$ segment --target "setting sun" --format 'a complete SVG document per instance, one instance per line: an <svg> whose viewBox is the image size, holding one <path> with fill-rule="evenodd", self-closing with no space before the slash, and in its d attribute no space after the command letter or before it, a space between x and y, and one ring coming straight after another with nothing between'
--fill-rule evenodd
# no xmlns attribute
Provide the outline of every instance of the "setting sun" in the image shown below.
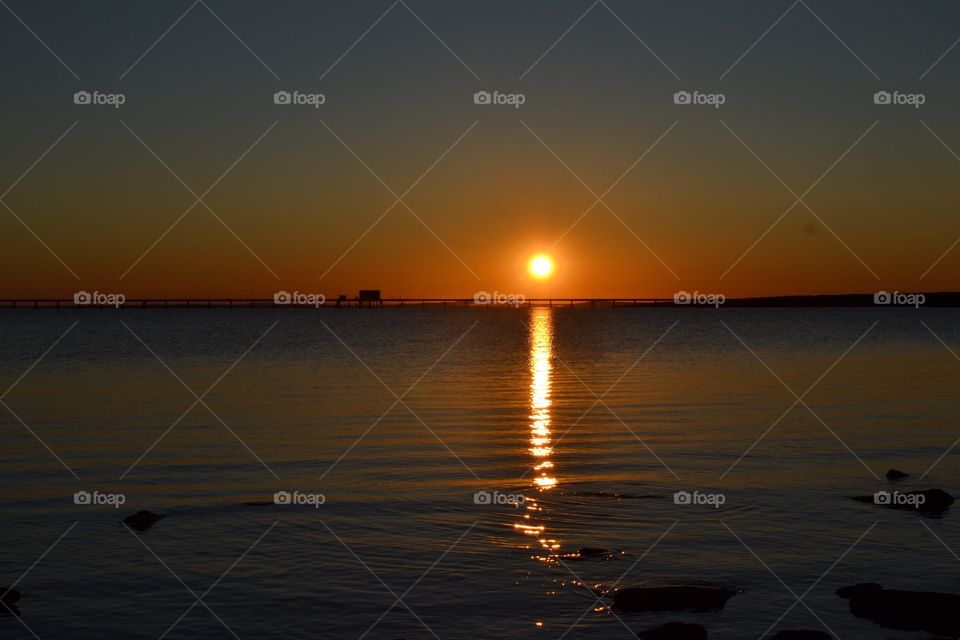
<svg viewBox="0 0 960 640"><path fill-rule="evenodd" d="M540 254L531 258L528 267L529 273L535 278L540 279L544 279L550 276L554 269L554 264L552 259L548 255Z"/></svg>

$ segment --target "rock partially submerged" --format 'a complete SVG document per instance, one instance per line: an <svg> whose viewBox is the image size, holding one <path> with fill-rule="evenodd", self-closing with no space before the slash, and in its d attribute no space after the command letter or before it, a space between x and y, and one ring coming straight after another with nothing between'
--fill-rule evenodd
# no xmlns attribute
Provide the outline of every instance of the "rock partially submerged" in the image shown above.
<svg viewBox="0 0 960 640"><path fill-rule="evenodd" d="M241 503L241 506L259 507L260 506L272 506L276 503L272 500L256 500L254 501L249 501Z"/></svg>
<svg viewBox="0 0 960 640"><path fill-rule="evenodd" d="M610 492L600 490L602 491L589 491L573 492L573 495L581 496L613 498L618 500L633 499L650 499L655 498L658 496L641 494L642 495L633 494L629 494L618 492Z"/></svg>
<svg viewBox="0 0 960 640"><path fill-rule="evenodd" d="M0 587L0 615L11 615L19 616L19 611L15 604L21 599L21 593L16 589L4 587Z"/></svg>
<svg viewBox="0 0 960 640"><path fill-rule="evenodd" d="M558 555L557 557L564 560L579 560L589 558L607 560L613 558L617 553L604 548L592 547L583 547L575 551Z"/></svg>
<svg viewBox="0 0 960 640"><path fill-rule="evenodd" d="M702 611L722 609L730 598L738 592L727 587L717 586L683 585L664 585L649 587L630 587L617 590L613 595L615 607L625 611L667 611L690 610Z"/></svg>
<svg viewBox="0 0 960 640"><path fill-rule="evenodd" d="M868 619L883 627L907 631L924 631L932 634L956 637L960 632L960 595L950 593L913 591L886 589L876 583L863 583L836 590L839 597L849 600L850 610L855 616Z"/></svg>
<svg viewBox="0 0 960 640"><path fill-rule="evenodd" d="M770 640L833 640L833 636L823 631L803 630L783 630L771 637Z"/></svg>
<svg viewBox="0 0 960 640"><path fill-rule="evenodd" d="M21 594L18 590L4 587L0 587L0 602L8 605L12 605L18 602L21 598Z"/></svg>
<svg viewBox="0 0 960 640"><path fill-rule="evenodd" d="M878 500L877 495L865 496L852 496L853 500L859 501L895 509L915 511L928 514L933 513L938 514L947 510L954 502L954 498L946 492L937 488L902 492L896 492L892 494L887 494L887 500L882 502Z"/></svg>
<svg viewBox="0 0 960 640"><path fill-rule="evenodd" d="M140 511L135 514L126 517L122 522L129 527L139 532L145 532L166 516L146 511Z"/></svg>
<svg viewBox="0 0 960 640"><path fill-rule="evenodd" d="M886 474L886 478L893 480L901 479L905 478L910 477L910 474L900 471L896 469L889 469Z"/></svg>
<svg viewBox="0 0 960 640"><path fill-rule="evenodd" d="M698 624L688 624L676 622L671 622L658 627L638 633L639 640L707 640L707 632L705 628Z"/></svg>

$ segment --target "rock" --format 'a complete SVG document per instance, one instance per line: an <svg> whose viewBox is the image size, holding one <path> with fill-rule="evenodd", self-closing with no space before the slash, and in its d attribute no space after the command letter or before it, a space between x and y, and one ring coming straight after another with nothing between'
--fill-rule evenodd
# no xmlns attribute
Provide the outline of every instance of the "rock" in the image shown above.
<svg viewBox="0 0 960 640"><path fill-rule="evenodd" d="M20 612L16 605L21 596L20 592L12 588L0 587L0 616L20 616Z"/></svg>
<svg viewBox="0 0 960 640"><path fill-rule="evenodd" d="M877 502L875 496L853 496L853 500L884 506L888 508L913 511L924 513L941 513L950 508L955 500L951 495L940 489L932 488L932 489L898 492L889 496L898 495L900 500L889 499L886 503ZM917 504L917 500L911 499L912 496L923 496L922 504Z"/></svg>
<svg viewBox="0 0 960 640"><path fill-rule="evenodd" d="M836 595L844 599L850 599L855 596L870 593L877 592L883 589L882 584L870 582L871 583L859 583L855 585L840 588L835 591Z"/></svg>
<svg viewBox="0 0 960 640"><path fill-rule="evenodd" d="M140 532L145 532L160 520L167 516L157 514L147 511L140 511L123 519L123 523L129 527Z"/></svg>
<svg viewBox="0 0 960 640"><path fill-rule="evenodd" d="M922 631L936 635L956 637L960 632L960 595L938 592L926 592L886 589L876 583L865 583L838 589L836 593L840 597L849 600L850 610L855 616L868 619L883 627L907 631Z"/></svg>
<svg viewBox="0 0 960 640"><path fill-rule="evenodd" d="M574 492L573 495L596 497L602 497L613 498L618 500L633 499L650 499L658 497L654 495L643 495L627 494L619 492L595 491L584 491L582 492Z"/></svg>
<svg viewBox="0 0 960 640"><path fill-rule="evenodd" d="M896 469L889 469L886 474L886 478L891 480L902 479L910 476L910 474L900 471Z"/></svg>
<svg viewBox="0 0 960 640"><path fill-rule="evenodd" d="M0 587L0 602L9 606L12 606L20 600L21 596L20 592L17 590L4 587Z"/></svg>
<svg viewBox="0 0 960 640"><path fill-rule="evenodd" d="M925 502L918 510L925 511L939 512L947 510L954 502L954 498L951 495L940 489L928 489L923 491L909 492L925 495Z"/></svg>
<svg viewBox="0 0 960 640"><path fill-rule="evenodd" d="M591 558L607 560L613 557L616 553L603 548L587 547L583 547L578 550L554 556L562 560L579 560L587 558Z"/></svg>
<svg viewBox="0 0 960 640"><path fill-rule="evenodd" d="M675 622L671 622L649 630L641 631L637 636L642 640L707 640L707 632L705 628L698 624L688 624Z"/></svg>
<svg viewBox="0 0 960 640"><path fill-rule="evenodd" d="M801 630L783 630L771 637L770 640L833 640L833 636L823 631Z"/></svg>
<svg viewBox="0 0 960 640"><path fill-rule="evenodd" d="M717 586L671 585L651 587L633 587L620 589L613 594L614 606L625 611L647 611L706 610L723 609L727 600L738 593L732 589Z"/></svg>
<svg viewBox="0 0 960 640"><path fill-rule="evenodd" d="M609 556L613 553L608 550L601 548L587 547L583 547L576 552L579 556L584 557L600 557Z"/></svg>

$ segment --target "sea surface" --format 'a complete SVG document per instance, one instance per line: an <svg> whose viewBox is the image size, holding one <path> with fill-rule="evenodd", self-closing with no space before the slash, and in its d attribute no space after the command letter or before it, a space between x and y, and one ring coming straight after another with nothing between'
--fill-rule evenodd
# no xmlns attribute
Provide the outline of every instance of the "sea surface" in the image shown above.
<svg viewBox="0 0 960 640"><path fill-rule="evenodd" d="M15 310L0 315L0 586L18 585L20 616L0 616L0 639L323 638L337 639L622 638L669 621L700 622L714 639L755 639L786 629L829 630L840 638L924 638L925 634L882 629L852 615L835 589L867 580L901 588L960 592L960 507L937 518L852 501L851 496L935 486L960 495L960 419L960 310L883 307L866 309L543 309ZM612 611L602 593L613 587L703 582L740 589L721 612L642 614ZM142 509L166 516L146 531L134 532L120 520ZM883 475L890 467L913 474L894 487ZM608 554L577 558L581 547L605 548ZM300 504L274 504L277 492Z"/></svg>

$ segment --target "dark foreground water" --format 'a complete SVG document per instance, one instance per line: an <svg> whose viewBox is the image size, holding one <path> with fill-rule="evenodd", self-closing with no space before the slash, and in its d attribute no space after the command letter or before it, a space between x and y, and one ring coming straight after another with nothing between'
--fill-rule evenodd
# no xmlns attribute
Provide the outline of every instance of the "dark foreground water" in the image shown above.
<svg viewBox="0 0 960 640"><path fill-rule="evenodd" d="M841 638L918 638L926 635L886 630L851 615L835 588L868 580L906 589L960 591L958 512L935 518L850 501L890 486L883 475L891 466L913 474L900 488L938 487L960 494L957 451L944 455L960 435L960 363L942 343L960 351L960 311L882 308L847 310L554 309L405 310L18 311L0 314L0 394L0 456L0 586L19 581L21 617L0 616L0 638L123 638L622 638L669 620L698 621L716 638L759 638L770 629L829 629ZM588 587L695 582L720 583L743 590L721 612L668 614L611 613ZM142 508L168 516L138 535L119 521ZM584 545L614 551L612 558L563 558ZM100 492L90 501L123 499L123 506L74 503L79 491ZM676 491L695 492L710 505L675 504ZM282 490L308 504L268 504Z"/></svg>

